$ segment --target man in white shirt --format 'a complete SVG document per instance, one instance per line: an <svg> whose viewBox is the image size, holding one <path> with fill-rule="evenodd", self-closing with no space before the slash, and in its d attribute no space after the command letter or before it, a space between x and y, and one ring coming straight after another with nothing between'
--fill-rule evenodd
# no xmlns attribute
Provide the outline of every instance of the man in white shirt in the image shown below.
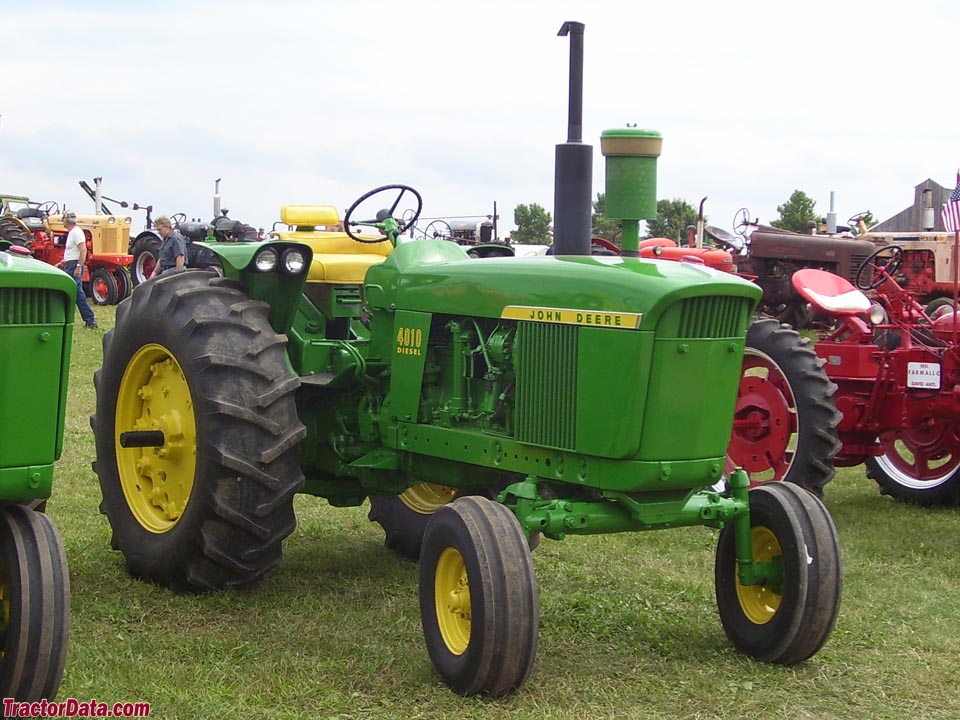
<svg viewBox="0 0 960 720"><path fill-rule="evenodd" d="M77 284L77 294L76 303L87 329L94 329L98 327L95 316L87 301L83 288L82 281L87 254L86 239L82 230L77 225L75 212L65 211L62 218L64 225L68 231L65 242L65 247L63 259L63 268L65 272L73 276Z"/></svg>

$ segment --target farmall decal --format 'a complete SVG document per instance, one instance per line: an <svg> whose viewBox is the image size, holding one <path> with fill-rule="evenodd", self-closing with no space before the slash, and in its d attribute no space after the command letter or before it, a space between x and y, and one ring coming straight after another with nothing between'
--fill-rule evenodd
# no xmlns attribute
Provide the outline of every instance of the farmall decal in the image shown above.
<svg viewBox="0 0 960 720"><path fill-rule="evenodd" d="M500 318L536 322L575 325L621 329L638 329L642 319L642 313L627 313L545 307L517 306L510 305L504 307Z"/></svg>
<svg viewBox="0 0 960 720"><path fill-rule="evenodd" d="M941 386L940 375L940 365L936 363L913 362L909 362L907 369L907 386L911 388L930 389L939 390Z"/></svg>

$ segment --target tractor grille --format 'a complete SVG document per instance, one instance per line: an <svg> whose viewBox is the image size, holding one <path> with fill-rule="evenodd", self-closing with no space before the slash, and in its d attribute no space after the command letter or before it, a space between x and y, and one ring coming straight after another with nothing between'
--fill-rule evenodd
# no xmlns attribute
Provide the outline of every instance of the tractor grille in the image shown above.
<svg viewBox="0 0 960 720"><path fill-rule="evenodd" d="M50 324L56 322L62 322L64 299L64 295L60 292L46 289L26 288L0 288L0 325L31 325Z"/></svg>
<svg viewBox="0 0 960 720"><path fill-rule="evenodd" d="M113 226L102 228L99 246L95 246L94 252L106 254L126 254L128 251L128 243L129 237L125 228Z"/></svg>
<svg viewBox="0 0 960 720"><path fill-rule="evenodd" d="M335 286L333 289L335 301L337 305L357 305L361 303L361 286L357 285L345 285L343 286Z"/></svg>
<svg viewBox="0 0 960 720"><path fill-rule="evenodd" d="M519 322L517 333L516 350L517 356L516 439L523 442L571 450L575 448L576 436L576 407L578 352L578 328L574 326Z"/></svg>
<svg viewBox="0 0 960 720"><path fill-rule="evenodd" d="M853 254L850 257L850 265L847 279L856 286L856 280L858 272L863 263L869 255ZM873 276L871 272L865 270L864 274L867 280L872 282Z"/></svg>
<svg viewBox="0 0 960 720"><path fill-rule="evenodd" d="M699 338L719 338L744 336L751 306L749 300L739 297L727 297L711 296L686 299L681 302L679 324L677 337L690 339Z"/></svg>

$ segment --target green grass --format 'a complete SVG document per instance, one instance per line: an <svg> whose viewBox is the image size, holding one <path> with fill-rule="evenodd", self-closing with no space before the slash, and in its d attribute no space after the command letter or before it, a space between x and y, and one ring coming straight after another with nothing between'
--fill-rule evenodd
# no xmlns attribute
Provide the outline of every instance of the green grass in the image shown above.
<svg viewBox="0 0 960 720"><path fill-rule="evenodd" d="M283 563L251 591L183 597L127 577L120 554L109 549L110 528L98 511L100 492L91 465L95 451L88 418L94 407L92 374L101 361L101 334L79 328L75 342L64 455L59 463L49 512L64 536L72 576L73 622L70 651L60 698L150 702L156 718L611 718L954 719L960 716L960 627L960 517L956 510L928 510L900 505L881 497L859 467L843 471L827 490L827 502L839 530L844 556L844 600L831 640L817 656L794 669L758 664L736 653L727 642L716 614L712 577L715 532L695 529L544 541L534 554L542 607L540 648L533 675L522 689L506 700L463 699L446 690L433 671L420 632L415 565L385 550L379 526L366 521L366 508L336 509L313 497L297 498L298 528L286 543ZM114 308L96 308L101 328L113 326Z"/></svg>

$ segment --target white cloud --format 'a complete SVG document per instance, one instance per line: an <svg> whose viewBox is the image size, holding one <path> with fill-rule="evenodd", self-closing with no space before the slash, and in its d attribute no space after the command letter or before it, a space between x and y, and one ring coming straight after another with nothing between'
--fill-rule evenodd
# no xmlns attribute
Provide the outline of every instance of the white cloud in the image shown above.
<svg viewBox="0 0 960 720"><path fill-rule="evenodd" d="M612 0L489 2L167 2L161 9L141 10L132 3L94 1L83 4L36 2L4 15L5 38L0 54L5 91L0 111L0 188L89 209L76 181L103 175L105 193L204 218L210 212L213 180L222 176L224 203L239 220L268 225L286 202L332 203L342 208L373 185L405 181L421 190L429 216L490 212L494 201L508 226L515 204L537 202L552 210L554 144L565 141L568 41L555 35L565 19L585 22L584 140L595 146L594 190L603 191L599 132L631 121L661 131L666 141L660 164L659 196L706 202L711 223L726 227L741 205L768 221L794 189L803 189L824 213L834 189L841 218L866 209L885 218L912 202L912 186L929 176L949 184L960 161L956 99L942 90L960 20L953 4L923 0L904 6L814 0L803 5L760 2L645 4Z"/></svg>

